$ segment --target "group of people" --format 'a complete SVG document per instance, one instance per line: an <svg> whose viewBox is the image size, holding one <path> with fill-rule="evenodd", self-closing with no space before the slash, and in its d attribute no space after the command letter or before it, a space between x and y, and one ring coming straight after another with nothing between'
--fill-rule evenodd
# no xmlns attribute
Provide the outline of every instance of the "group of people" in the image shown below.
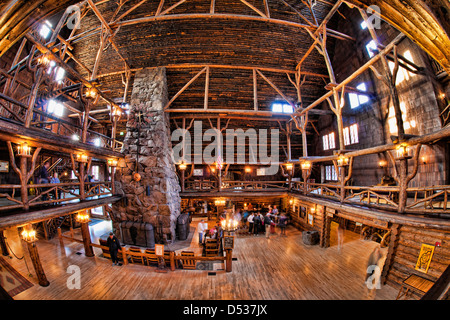
<svg viewBox="0 0 450 320"><path fill-rule="evenodd" d="M199 244L201 244L205 243L206 238L215 239L219 239L223 237L223 230L220 224L216 224L213 228L209 229L208 223L204 221L206 219L202 219L199 223L197 227L197 231L199 236Z"/></svg>
<svg viewBox="0 0 450 320"><path fill-rule="evenodd" d="M265 233L266 238L269 238L270 234L275 232L276 227L280 228L280 235L286 235L286 228L288 221L288 219L284 213L279 212L275 205L272 209L269 205L269 210L264 216L260 210L256 211L249 211L247 217L244 213L245 220L248 225L248 233L252 234L255 236L261 233Z"/></svg>

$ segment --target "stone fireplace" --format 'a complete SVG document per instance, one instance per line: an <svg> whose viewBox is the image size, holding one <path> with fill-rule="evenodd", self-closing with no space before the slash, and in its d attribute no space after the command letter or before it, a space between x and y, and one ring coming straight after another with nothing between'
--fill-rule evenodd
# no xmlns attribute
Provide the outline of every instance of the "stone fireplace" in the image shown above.
<svg viewBox="0 0 450 320"><path fill-rule="evenodd" d="M124 199L112 205L115 224L113 229L120 231L119 224L124 221L143 222L151 223L155 232L155 242L166 242L175 240L177 219L180 214L180 208L181 200L179 194L180 188L175 165L173 161L170 135L169 116L163 110L168 100L165 68L150 68L136 71L132 92L126 132L122 152L126 157L120 161L116 170L115 181L116 193L123 195Z"/></svg>

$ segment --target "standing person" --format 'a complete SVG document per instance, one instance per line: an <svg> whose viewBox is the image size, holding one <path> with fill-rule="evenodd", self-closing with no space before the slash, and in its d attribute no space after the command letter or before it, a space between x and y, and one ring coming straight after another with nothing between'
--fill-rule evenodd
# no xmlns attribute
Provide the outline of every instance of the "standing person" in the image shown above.
<svg viewBox="0 0 450 320"><path fill-rule="evenodd" d="M203 218L200 223L198 225L199 245L200 244L203 242L203 237L205 232L208 228L207 222L206 224Z"/></svg>
<svg viewBox="0 0 450 320"><path fill-rule="evenodd" d="M280 227L280 235L286 235L285 229L286 229L287 222L287 218L284 213L281 213L281 217L280 215L278 226Z"/></svg>
<svg viewBox="0 0 450 320"><path fill-rule="evenodd" d="M247 219L248 223L249 223L249 227L248 231L251 235L253 233L254 225L254 214L255 213L251 212Z"/></svg>
<svg viewBox="0 0 450 320"><path fill-rule="evenodd" d="M270 229L271 225L273 222L271 218L269 213L267 213L264 219L265 233L266 238L269 238L270 233Z"/></svg>
<svg viewBox="0 0 450 320"><path fill-rule="evenodd" d="M60 179L58 177L58 173L56 172L54 172L53 176L50 181L50 183L60 183ZM54 191L55 197L55 199L61 199L61 190L56 190Z"/></svg>
<svg viewBox="0 0 450 320"><path fill-rule="evenodd" d="M261 227L262 220L261 222L260 213L259 211L254 217L253 220L254 223L253 228L253 233L255 237L259 232Z"/></svg>
<svg viewBox="0 0 450 320"><path fill-rule="evenodd" d="M111 231L107 240L107 244L109 248L110 253L113 264L114 265L112 266L117 265L121 266L122 264L119 263L118 256L118 250L121 249L121 246L119 241L117 237L115 236L114 235Z"/></svg>
<svg viewBox="0 0 450 320"><path fill-rule="evenodd" d="M42 184L46 184L50 183L50 179L48 171L48 169L50 166L50 165L49 161L46 161L39 171L38 179L38 183ZM48 200L48 195L47 193L42 196L42 200L44 201ZM48 187L43 187L42 190L42 192L44 192L48 190Z"/></svg>

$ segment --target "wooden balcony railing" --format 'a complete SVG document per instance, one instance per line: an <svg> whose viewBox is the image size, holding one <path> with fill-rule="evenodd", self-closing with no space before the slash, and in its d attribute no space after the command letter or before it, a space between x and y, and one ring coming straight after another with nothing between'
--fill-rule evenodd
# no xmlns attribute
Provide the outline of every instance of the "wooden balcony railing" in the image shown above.
<svg viewBox="0 0 450 320"><path fill-rule="evenodd" d="M80 192L80 183L78 182L39 184L28 184L27 187L29 198L27 203L29 207L42 205L57 204L87 200L91 198L112 195L111 185L111 181L103 181L99 182L84 182L84 199ZM5 198L0 203L0 211L22 208L26 205L20 196L21 185L10 184L12 185L0 185L0 198Z"/></svg>
<svg viewBox="0 0 450 320"><path fill-rule="evenodd" d="M342 186L337 183L306 183L301 181L223 181L221 191L237 192L248 191L260 192L265 191L289 191L295 193L300 193L305 195L339 201L343 203L368 206L391 211L397 211L399 207L399 196L401 191L399 186ZM431 187L411 187L406 189L408 197L407 199L406 212L411 213L450 214L450 186L433 186ZM202 192L207 191L214 192L218 192L217 181L193 181L187 180L185 187L185 192Z"/></svg>

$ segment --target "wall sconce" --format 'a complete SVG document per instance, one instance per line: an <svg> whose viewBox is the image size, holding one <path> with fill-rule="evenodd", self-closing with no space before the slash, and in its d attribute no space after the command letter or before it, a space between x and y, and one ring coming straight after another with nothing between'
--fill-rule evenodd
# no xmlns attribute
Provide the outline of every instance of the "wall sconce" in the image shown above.
<svg viewBox="0 0 450 320"><path fill-rule="evenodd" d="M343 166L348 165L348 158L342 155L338 157L337 162L338 166Z"/></svg>
<svg viewBox="0 0 450 320"><path fill-rule="evenodd" d="M76 154L76 161L79 162L86 163L88 160L88 156L85 154Z"/></svg>
<svg viewBox="0 0 450 320"><path fill-rule="evenodd" d="M108 159L108 166L113 167L117 167L118 163L118 160L116 159Z"/></svg>
<svg viewBox="0 0 450 320"><path fill-rule="evenodd" d="M212 173L215 173L216 169L212 167L211 170Z"/></svg>
<svg viewBox="0 0 450 320"><path fill-rule="evenodd" d="M409 147L408 145L403 143L404 144L400 144L397 148L397 154L398 158L404 158L408 157L409 151Z"/></svg>
<svg viewBox="0 0 450 320"><path fill-rule="evenodd" d="M426 160L427 160L426 156L422 156L421 159L423 164L426 164Z"/></svg>
<svg viewBox="0 0 450 320"><path fill-rule="evenodd" d="M30 230L26 230L24 229L21 234L23 240L30 243L37 241L36 232L36 231L32 229Z"/></svg>
<svg viewBox="0 0 450 320"><path fill-rule="evenodd" d="M316 210L315 206L310 208L310 213L313 214L317 211Z"/></svg>
<svg viewBox="0 0 450 320"><path fill-rule="evenodd" d="M303 170L307 170L311 169L311 162L307 161L305 161L301 163L301 169Z"/></svg>
<svg viewBox="0 0 450 320"><path fill-rule="evenodd" d="M17 146L17 152L19 156L23 156L30 157L31 155L31 149L26 142L23 143Z"/></svg>
<svg viewBox="0 0 450 320"><path fill-rule="evenodd" d="M97 94L97 90L93 87L89 88L85 91L85 95L87 99L88 98L92 99L96 98Z"/></svg>
<svg viewBox="0 0 450 320"><path fill-rule="evenodd" d="M378 164L379 164L380 168L381 166L382 168L387 166L387 161L385 160L380 160Z"/></svg>
<svg viewBox="0 0 450 320"><path fill-rule="evenodd" d="M84 211L84 213L81 212L77 214L75 218L76 222L81 223L87 223L91 221L90 218L89 213L86 211Z"/></svg>
<svg viewBox="0 0 450 320"><path fill-rule="evenodd" d="M292 200L291 198L289 201L289 205L290 203L292 205L294 202L293 198Z"/></svg>
<svg viewBox="0 0 450 320"><path fill-rule="evenodd" d="M251 173L252 171L253 170L249 167L245 167L245 173Z"/></svg>

